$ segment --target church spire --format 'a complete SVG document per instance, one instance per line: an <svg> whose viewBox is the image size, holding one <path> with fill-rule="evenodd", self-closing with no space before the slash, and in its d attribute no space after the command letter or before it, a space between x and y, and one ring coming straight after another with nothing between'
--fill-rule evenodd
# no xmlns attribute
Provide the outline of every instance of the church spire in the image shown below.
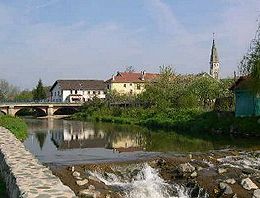
<svg viewBox="0 0 260 198"><path fill-rule="evenodd" d="M219 63L219 59L216 46L215 43L215 33L213 33L213 39L211 51L210 62L210 74L213 78L218 79L219 77L219 69L220 71Z"/></svg>

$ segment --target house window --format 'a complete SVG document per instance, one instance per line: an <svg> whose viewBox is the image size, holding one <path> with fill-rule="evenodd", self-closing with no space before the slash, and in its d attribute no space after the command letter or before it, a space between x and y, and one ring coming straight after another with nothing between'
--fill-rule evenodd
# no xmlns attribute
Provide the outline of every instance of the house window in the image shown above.
<svg viewBox="0 0 260 198"><path fill-rule="evenodd" d="M126 88L126 84L124 84L125 89Z"/></svg>
<svg viewBox="0 0 260 198"><path fill-rule="evenodd" d="M74 93L73 92L73 90L70 90L70 94Z"/></svg>
<svg viewBox="0 0 260 198"><path fill-rule="evenodd" d="M107 89L110 89L109 83L107 86Z"/></svg>
<svg viewBox="0 0 260 198"><path fill-rule="evenodd" d="M99 96L101 92L99 90L98 92Z"/></svg>
<svg viewBox="0 0 260 198"><path fill-rule="evenodd" d="M137 90L140 90L141 88L140 84L137 84Z"/></svg>
<svg viewBox="0 0 260 198"><path fill-rule="evenodd" d="M56 92L54 94L56 97Z"/></svg>
<svg viewBox="0 0 260 198"><path fill-rule="evenodd" d="M75 94L79 93L77 92L79 91L75 90Z"/></svg>
<svg viewBox="0 0 260 198"><path fill-rule="evenodd" d="M91 91L88 91L88 94L91 94Z"/></svg>
<svg viewBox="0 0 260 198"><path fill-rule="evenodd" d="M60 92L58 90L58 95L60 95Z"/></svg>
<svg viewBox="0 0 260 198"><path fill-rule="evenodd" d="M93 91L93 94L96 94L96 91Z"/></svg>
<svg viewBox="0 0 260 198"><path fill-rule="evenodd" d="M132 86L132 83L130 83L130 86Z"/></svg>

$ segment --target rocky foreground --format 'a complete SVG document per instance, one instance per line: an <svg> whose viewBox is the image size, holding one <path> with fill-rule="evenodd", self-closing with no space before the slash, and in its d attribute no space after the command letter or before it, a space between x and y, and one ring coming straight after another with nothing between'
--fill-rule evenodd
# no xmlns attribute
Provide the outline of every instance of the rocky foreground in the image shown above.
<svg viewBox="0 0 260 198"><path fill-rule="evenodd" d="M201 153L176 156L166 156L146 161L141 161L118 163L76 165L67 167L58 167L52 168L53 172L80 197L93 197L108 198L135 197L138 189L142 191L139 197L151 197L150 193L156 197L160 196L164 198L177 197L199 197L254 198L260 198L260 151L248 152L232 150L225 150L223 151L217 151L201 154ZM145 167L150 167L152 176L146 176L144 172L140 173ZM151 180L156 180L147 187L145 183L152 182ZM157 188L161 188L154 192L148 192ZM133 183L136 179L140 183ZM132 182L132 186L126 184ZM160 193L162 188L165 192ZM155 177L156 173L159 177ZM152 177L150 179L144 177ZM157 196L154 194L159 193Z"/></svg>

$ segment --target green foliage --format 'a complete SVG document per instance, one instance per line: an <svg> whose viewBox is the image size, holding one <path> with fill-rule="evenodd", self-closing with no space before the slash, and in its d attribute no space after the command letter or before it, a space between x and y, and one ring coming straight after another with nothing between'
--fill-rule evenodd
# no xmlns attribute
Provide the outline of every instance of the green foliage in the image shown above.
<svg viewBox="0 0 260 198"><path fill-rule="evenodd" d="M36 101L42 100L47 98L47 96L45 90L43 86L42 80L40 78L36 87L33 91L33 99Z"/></svg>
<svg viewBox="0 0 260 198"><path fill-rule="evenodd" d="M15 96L14 100L19 102L22 101L32 101L33 99L33 95L32 91L28 90L24 90L22 91Z"/></svg>
<svg viewBox="0 0 260 198"><path fill-rule="evenodd" d="M2 178L0 178L0 195L3 197L7 197L6 191L6 187L4 182Z"/></svg>
<svg viewBox="0 0 260 198"><path fill-rule="evenodd" d="M21 119L17 117L8 116L4 115L6 116L0 116L0 126L4 127L8 129L20 140L24 140L26 139L28 134L27 130L27 126L25 122Z"/></svg>
<svg viewBox="0 0 260 198"><path fill-rule="evenodd" d="M251 80L250 84L250 88L255 92L260 92L260 23L259 23L255 38L251 41L251 45L248 51L244 56L239 66L240 72L243 75L249 75Z"/></svg>

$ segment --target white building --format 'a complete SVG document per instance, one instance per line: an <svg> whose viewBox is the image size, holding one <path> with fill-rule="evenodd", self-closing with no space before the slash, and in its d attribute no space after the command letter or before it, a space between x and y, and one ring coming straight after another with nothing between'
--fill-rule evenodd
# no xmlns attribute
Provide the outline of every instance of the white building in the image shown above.
<svg viewBox="0 0 260 198"><path fill-rule="evenodd" d="M85 102L94 98L95 97L102 99L104 99L106 95L105 94L105 85L104 81L100 80L57 80L53 85L50 90L51 94L51 99L50 97L51 102L72 102L70 103L77 102Z"/></svg>

